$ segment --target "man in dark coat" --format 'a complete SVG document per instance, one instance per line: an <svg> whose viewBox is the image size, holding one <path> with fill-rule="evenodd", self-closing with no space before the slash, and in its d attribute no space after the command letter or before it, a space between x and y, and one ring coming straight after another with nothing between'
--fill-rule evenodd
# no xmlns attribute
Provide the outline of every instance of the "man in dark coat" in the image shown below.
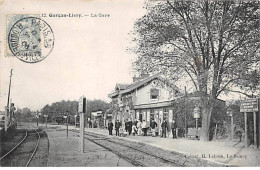
<svg viewBox="0 0 260 170"><path fill-rule="evenodd" d="M118 119L115 124L116 136L119 136L119 129L121 126L121 124Z"/></svg>
<svg viewBox="0 0 260 170"><path fill-rule="evenodd" d="M129 119L128 124L128 129L129 135L130 135L132 131L132 127L133 123L132 123L131 119Z"/></svg>
<svg viewBox="0 0 260 170"><path fill-rule="evenodd" d="M168 128L166 119L164 119L162 125L161 123L162 131L162 136L160 136L166 138L166 133Z"/></svg>
<svg viewBox="0 0 260 170"><path fill-rule="evenodd" d="M153 118L151 124L151 126L150 124L152 131L152 137L153 137L157 136L155 134L155 129L157 126L157 124Z"/></svg>
<svg viewBox="0 0 260 170"><path fill-rule="evenodd" d="M129 124L128 120L125 120L125 130L127 133L129 128Z"/></svg>
<svg viewBox="0 0 260 170"><path fill-rule="evenodd" d="M173 139L178 137L176 135L176 130L177 126L175 120L172 120L171 128L172 130Z"/></svg>
<svg viewBox="0 0 260 170"><path fill-rule="evenodd" d="M112 135L113 126L114 126L112 122L111 121L110 119L108 125L109 135Z"/></svg>

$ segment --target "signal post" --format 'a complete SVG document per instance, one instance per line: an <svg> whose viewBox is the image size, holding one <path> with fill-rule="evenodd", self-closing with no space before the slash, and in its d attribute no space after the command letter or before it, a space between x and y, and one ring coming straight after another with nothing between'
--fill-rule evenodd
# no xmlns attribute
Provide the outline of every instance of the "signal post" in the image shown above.
<svg viewBox="0 0 260 170"><path fill-rule="evenodd" d="M79 142L80 150L83 154L84 152L84 113L86 113L86 99L83 95L79 100L78 105L78 112L80 116L80 140Z"/></svg>

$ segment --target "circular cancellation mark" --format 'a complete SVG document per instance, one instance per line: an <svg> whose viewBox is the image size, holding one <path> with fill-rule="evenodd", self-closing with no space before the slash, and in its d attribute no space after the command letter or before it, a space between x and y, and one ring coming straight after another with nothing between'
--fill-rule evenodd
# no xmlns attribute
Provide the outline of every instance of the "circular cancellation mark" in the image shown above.
<svg viewBox="0 0 260 170"><path fill-rule="evenodd" d="M33 17L27 17L17 21L11 28L8 37L8 44L10 49L14 56L15 56L19 59L27 63L36 63L41 61L47 57L51 52L54 46L54 35L52 30L50 26L43 20L39 18Z"/></svg>

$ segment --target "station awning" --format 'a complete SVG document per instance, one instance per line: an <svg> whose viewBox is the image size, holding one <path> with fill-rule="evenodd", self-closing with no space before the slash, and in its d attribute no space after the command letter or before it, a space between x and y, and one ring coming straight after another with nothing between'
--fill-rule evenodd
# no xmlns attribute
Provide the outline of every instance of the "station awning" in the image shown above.
<svg viewBox="0 0 260 170"><path fill-rule="evenodd" d="M135 111L137 109L142 109L157 108L171 106L172 106L173 102L174 101L165 101L163 102L159 102L146 104L136 105L134 107Z"/></svg>

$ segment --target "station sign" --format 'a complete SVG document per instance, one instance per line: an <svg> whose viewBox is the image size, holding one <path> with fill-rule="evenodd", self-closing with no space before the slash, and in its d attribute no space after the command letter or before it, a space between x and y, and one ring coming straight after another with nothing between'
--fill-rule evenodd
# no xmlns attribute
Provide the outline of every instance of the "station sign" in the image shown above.
<svg viewBox="0 0 260 170"><path fill-rule="evenodd" d="M78 103L78 113L86 113L86 99L83 95L79 100Z"/></svg>
<svg viewBox="0 0 260 170"><path fill-rule="evenodd" d="M255 112L259 111L258 101L259 100L255 98L253 99L242 100L240 106L240 112Z"/></svg>
<svg viewBox="0 0 260 170"><path fill-rule="evenodd" d="M45 118L49 117L47 116L49 115L44 115Z"/></svg>
<svg viewBox="0 0 260 170"><path fill-rule="evenodd" d="M68 116L64 116L62 117L66 119L67 117Z"/></svg>

